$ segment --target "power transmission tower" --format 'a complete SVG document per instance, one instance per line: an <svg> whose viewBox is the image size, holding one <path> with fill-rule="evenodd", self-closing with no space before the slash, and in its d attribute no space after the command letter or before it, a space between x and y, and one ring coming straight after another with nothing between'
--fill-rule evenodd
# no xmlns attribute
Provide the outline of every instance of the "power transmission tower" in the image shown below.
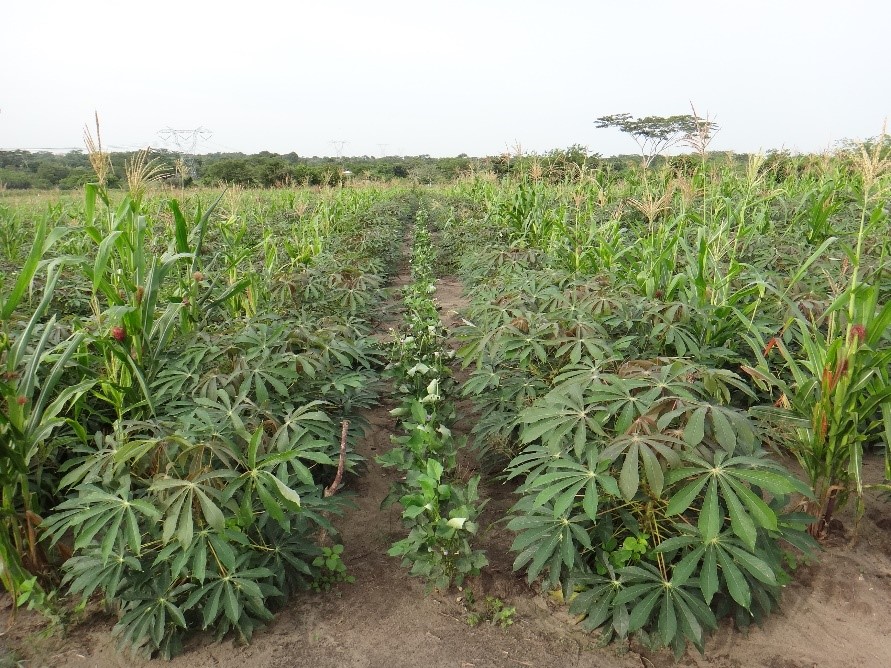
<svg viewBox="0 0 891 668"><path fill-rule="evenodd" d="M380 153L379 157L385 157L386 153L385 154L386 148L390 145L386 143L380 143L376 145L380 146L379 147Z"/></svg>
<svg viewBox="0 0 891 668"><path fill-rule="evenodd" d="M349 142L346 140L332 140L330 142L333 146L337 155L338 159L342 159L343 155L343 151L344 145Z"/></svg>
<svg viewBox="0 0 891 668"><path fill-rule="evenodd" d="M183 163L187 165L192 179L197 176L195 168L194 154L198 146L199 142L206 142L213 136L213 132L202 126L191 130L177 130L170 127L164 128L157 133L164 143L166 147L172 144L182 156Z"/></svg>
<svg viewBox="0 0 891 668"><path fill-rule="evenodd" d="M209 140L213 136L213 132L204 127L200 127L190 130L178 130L168 127L159 131L158 134L166 144L173 143L181 153L190 154L194 153L200 140L202 142Z"/></svg>

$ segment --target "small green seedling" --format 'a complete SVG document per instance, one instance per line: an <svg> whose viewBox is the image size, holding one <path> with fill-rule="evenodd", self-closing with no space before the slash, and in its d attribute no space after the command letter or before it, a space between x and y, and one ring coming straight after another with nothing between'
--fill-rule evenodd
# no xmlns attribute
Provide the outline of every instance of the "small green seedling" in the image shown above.
<svg viewBox="0 0 891 668"><path fill-rule="evenodd" d="M464 591L462 603L465 609L465 621L469 626L474 627L484 622L505 628L513 624L516 611L515 607L506 605L502 600L496 597L487 596L479 607L472 590L468 589Z"/></svg>
<svg viewBox="0 0 891 668"><path fill-rule="evenodd" d="M312 587L316 592L329 591L334 585L342 582L351 584L355 582L355 577L347 574L346 567L342 560L343 546L339 544L331 547L322 547L322 553L313 560L312 565L319 570L313 583Z"/></svg>

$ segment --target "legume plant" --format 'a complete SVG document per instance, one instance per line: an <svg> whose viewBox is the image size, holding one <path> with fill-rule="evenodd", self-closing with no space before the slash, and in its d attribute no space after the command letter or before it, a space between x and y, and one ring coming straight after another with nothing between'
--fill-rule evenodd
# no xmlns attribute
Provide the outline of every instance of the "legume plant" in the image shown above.
<svg viewBox="0 0 891 668"><path fill-rule="evenodd" d="M454 353L445 346L445 335L435 304L434 252L427 223L427 210L422 208L417 215L411 264L413 282L404 289L405 325L392 344L390 374L403 401L393 413L402 418L403 435L393 437L394 448L377 459L384 466L397 468L405 474L404 482L396 482L388 500L398 500L403 509L402 518L410 530L409 535L392 546L388 554L403 557L403 565L411 566L411 574L425 577L430 588L448 589L452 584L461 585L467 575L477 575L488 562L482 551L473 549L471 542L478 530L477 518L484 505L478 503L479 476L472 477L463 486L456 479L458 441L449 429L455 412L450 399L453 384L449 362Z"/></svg>

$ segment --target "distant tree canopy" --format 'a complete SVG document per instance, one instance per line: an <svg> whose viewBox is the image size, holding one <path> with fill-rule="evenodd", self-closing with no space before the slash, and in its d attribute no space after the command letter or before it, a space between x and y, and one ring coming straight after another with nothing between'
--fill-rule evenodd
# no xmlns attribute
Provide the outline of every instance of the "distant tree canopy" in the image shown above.
<svg viewBox="0 0 891 668"><path fill-rule="evenodd" d="M295 153L279 154L264 151L256 154L220 153L187 156L166 150L152 150L149 156L164 166L171 184L216 186L222 183L264 188L270 187L337 185L352 181L367 180L381 182L400 180L422 185L453 181L462 174L475 171L489 171L499 176L522 174L556 183L579 178L594 169L624 170L641 161L641 156L623 155L605 158L579 143L563 149L555 149L542 154L511 154L474 158L463 155L437 159L428 155L404 156L302 157ZM95 179L87 154L81 150L62 153L15 151L0 151L0 189L76 189ZM628 133L638 141L646 165L667 165L678 173L690 174L702 162L696 154L666 157L659 154L672 142L694 144L686 139L707 137L718 126L693 117L646 117L636 120L626 113L597 119L598 127L612 127ZM812 156L796 156L784 151L769 151L760 168L779 179L784 175L800 173L811 168ZM124 164L134 156L136 152L117 152L110 155L113 171L107 180L110 187L120 187L126 183ZM746 154L710 154L709 161L728 160L745 164ZM882 136L867 146L881 144L883 153L891 153L891 141ZM853 155L859 155L860 143L840 148Z"/></svg>
<svg viewBox="0 0 891 668"><path fill-rule="evenodd" d="M454 180L459 174L477 166L491 167L490 158L474 159L465 155L447 158L433 158L428 155L379 157L360 156L339 158L323 157L300 157L294 152L282 155L266 151L255 154L221 153L188 156L162 150L153 150L150 155L165 165L174 183L216 185L222 182L250 187L268 187L310 185L335 185L344 181L346 171L350 178L380 181L407 179L423 184ZM46 152L0 151L0 186L10 189L51 188L69 189L79 187L94 178L86 152L74 151L62 155ZM125 177L124 163L132 157L132 152L111 153L113 171L108 183L113 187L121 184ZM184 159L187 174L181 181L174 166L179 159Z"/></svg>
<svg viewBox="0 0 891 668"><path fill-rule="evenodd" d="M66 189L78 187L89 181L92 173L88 157L85 153L76 151L62 155L58 155L47 152L7 151L0 151L0 184L11 189L46 188L61 188ZM115 161L117 167L123 168L123 158Z"/></svg>
<svg viewBox="0 0 891 668"><path fill-rule="evenodd" d="M717 124L696 115L652 116L636 118L626 112L601 117L595 120L596 128L615 128L631 136L638 145L644 166L648 167L657 156L678 143L684 142L697 149L701 147L702 151L718 128Z"/></svg>

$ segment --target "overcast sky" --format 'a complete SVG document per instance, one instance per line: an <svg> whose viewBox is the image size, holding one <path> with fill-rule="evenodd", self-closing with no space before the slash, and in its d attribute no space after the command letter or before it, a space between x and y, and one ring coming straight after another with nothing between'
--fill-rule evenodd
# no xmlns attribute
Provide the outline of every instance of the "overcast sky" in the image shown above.
<svg viewBox="0 0 891 668"><path fill-rule="evenodd" d="M197 152L266 150L304 155L334 155L341 146L344 155L489 155L516 148L538 152L580 144L605 155L635 152L635 144L616 130L596 130L593 119L606 114L667 115L688 113L690 102L721 125L712 148L752 151L780 148L817 152L844 138L877 136L891 110L889 36L891 4L880 0L813 1L570 0L242 1L147 1L8 0L0 5L0 148L82 148L83 127L99 112L104 145L120 150L165 145L159 130L212 130L197 141Z"/></svg>

